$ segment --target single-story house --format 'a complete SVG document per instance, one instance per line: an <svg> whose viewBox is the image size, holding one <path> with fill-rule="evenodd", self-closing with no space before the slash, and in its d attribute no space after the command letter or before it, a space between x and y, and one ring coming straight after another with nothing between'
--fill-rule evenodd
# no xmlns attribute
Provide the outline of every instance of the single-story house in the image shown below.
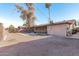
<svg viewBox="0 0 79 59"><path fill-rule="evenodd" d="M34 34L35 33L47 33L47 28L48 24L43 24L45 25L38 25L33 27Z"/></svg>
<svg viewBox="0 0 79 59"><path fill-rule="evenodd" d="M58 22L50 24L39 25L32 27L33 31L36 33L46 33L52 35L65 36L66 36L67 30L71 28L74 28L76 25L76 21L74 20L70 20L66 21Z"/></svg>

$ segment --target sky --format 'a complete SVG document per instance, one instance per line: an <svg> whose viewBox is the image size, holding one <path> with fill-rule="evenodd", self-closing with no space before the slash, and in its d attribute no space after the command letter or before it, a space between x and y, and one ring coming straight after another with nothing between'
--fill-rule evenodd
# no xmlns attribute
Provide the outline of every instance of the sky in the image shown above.
<svg viewBox="0 0 79 59"><path fill-rule="evenodd" d="M77 21L79 18L79 4L78 3L72 4L74 3L53 3L50 8L50 13L51 11L50 15L51 13L51 21L52 19L54 23L55 22L66 20L76 19ZM0 22L4 24L4 27L8 27L10 25L14 25L15 27L20 26L25 22L18 16L20 16L20 12L17 12L17 10L15 6L15 3L0 3ZM35 24L44 24L48 23L48 10L49 9L45 8L45 4L43 3L36 3L34 4L35 10L35 14L33 14L37 17L36 18ZM27 8L27 6L26 5L22 3L22 4L19 5L23 6L26 10Z"/></svg>

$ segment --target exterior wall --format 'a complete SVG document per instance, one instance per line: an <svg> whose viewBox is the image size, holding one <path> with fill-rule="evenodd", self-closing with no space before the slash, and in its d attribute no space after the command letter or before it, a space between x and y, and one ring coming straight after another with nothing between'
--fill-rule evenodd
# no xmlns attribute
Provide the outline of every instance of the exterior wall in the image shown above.
<svg viewBox="0 0 79 59"><path fill-rule="evenodd" d="M75 28L75 24L70 24L70 29L71 29Z"/></svg>
<svg viewBox="0 0 79 59"><path fill-rule="evenodd" d="M67 26L67 24L60 24L58 25L52 25L47 27L47 33L49 34L61 36L66 36Z"/></svg>
<svg viewBox="0 0 79 59"><path fill-rule="evenodd" d="M41 26L39 27L34 27L34 32L39 33L46 33L47 31L47 26Z"/></svg>
<svg viewBox="0 0 79 59"><path fill-rule="evenodd" d="M0 40L3 40L4 38L4 28L2 23L0 23Z"/></svg>

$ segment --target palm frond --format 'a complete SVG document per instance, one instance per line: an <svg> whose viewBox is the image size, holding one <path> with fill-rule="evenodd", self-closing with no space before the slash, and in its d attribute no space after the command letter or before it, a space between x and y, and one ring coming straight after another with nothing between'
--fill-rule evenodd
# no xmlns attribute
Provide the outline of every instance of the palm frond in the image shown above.
<svg viewBox="0 0 79 59"><path fill-rule="evenodd" d="M45 4L46 8L50 8L51 4L52 3L47 3Z"/></svg>

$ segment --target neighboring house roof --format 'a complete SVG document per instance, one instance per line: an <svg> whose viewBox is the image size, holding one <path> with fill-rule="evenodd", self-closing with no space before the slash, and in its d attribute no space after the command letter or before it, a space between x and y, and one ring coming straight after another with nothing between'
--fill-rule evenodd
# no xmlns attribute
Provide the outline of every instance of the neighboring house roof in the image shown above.
<svg viewBox="0 0 79 59"><path fill-rule="evenodd" d="M76 25L76 20L74 19L70 20L65 21L72 24L74 24Z"/></svg>

